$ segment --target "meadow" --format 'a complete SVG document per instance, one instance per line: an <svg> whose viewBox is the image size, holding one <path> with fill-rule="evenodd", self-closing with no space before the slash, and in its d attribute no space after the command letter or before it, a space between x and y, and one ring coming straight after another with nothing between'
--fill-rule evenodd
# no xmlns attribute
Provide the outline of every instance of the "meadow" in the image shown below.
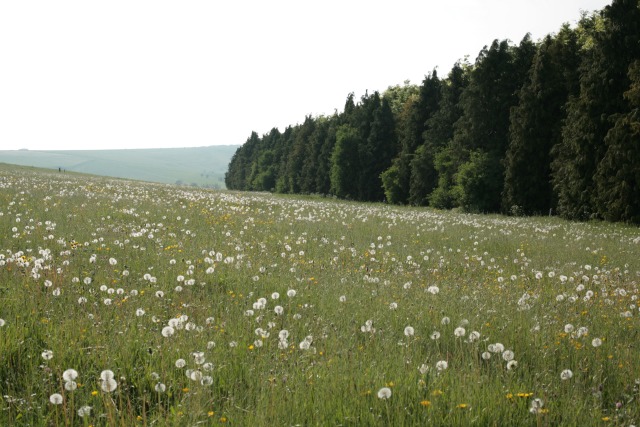
<svg viewBox="0 0 640 427"><path fill-rule="evenodd" d="M567 222L559 219L486 216L375 204L360 204L318 197L288 197L269 194L224 192L3 166L0 170L0 425L59 426L335 425L350 426L387 425L519 425L606 425L627 426L640 424L640 379L638 285L640 278L640 229L620 224Z"/></svg>

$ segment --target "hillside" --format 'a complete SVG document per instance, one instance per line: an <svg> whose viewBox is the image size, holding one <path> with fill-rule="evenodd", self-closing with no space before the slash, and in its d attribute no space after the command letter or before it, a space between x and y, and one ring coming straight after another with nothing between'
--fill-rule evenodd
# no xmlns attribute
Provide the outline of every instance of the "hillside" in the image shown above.
<svg viewBox="0 0 640 427"><path fill-rule="evenodd" d="M190 185L214 188L225 188L224 176L231 158L238 145L179 148L110 150L53 150L49 151L13 150L0 150L0 162L13 164L71 171L153 182Z"/></svg>
<svg viewBox="0 0 640 427"><path fill-rule="evenodd" d="M556 217L511 217L337 200L329 197L222 191L125 180L2 164L0 174L0 426L304 426L552 426L617 427L638 425L640 410L639 318L640 234L638 227L601 221L569 222Z"/></svg>

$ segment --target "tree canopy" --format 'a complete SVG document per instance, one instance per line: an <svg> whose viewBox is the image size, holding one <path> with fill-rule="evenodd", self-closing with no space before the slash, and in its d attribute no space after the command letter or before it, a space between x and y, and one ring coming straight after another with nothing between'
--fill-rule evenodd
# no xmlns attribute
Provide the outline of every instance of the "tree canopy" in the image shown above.
<svg viewBox="0 0 640 427"><path fill-rule="evenodd" d="M509 214L558 214L566 218L581 220L595 218L640 224L640 0L614 0L609 6L592 14L585 14L574 29L567 24L535 43L528 34L517 45L508 40L495 40L480 51L474 63L459 60L444 78L432 69L418 86L407 82L356 99L353 93L348 95L342 112L330 116L306 117L303 123L290 126L281 132L276 128L261 137L254 132L233 156L225 179L228 189L330 195L347 199L459 209L474 212L499 212Z"/></svg>

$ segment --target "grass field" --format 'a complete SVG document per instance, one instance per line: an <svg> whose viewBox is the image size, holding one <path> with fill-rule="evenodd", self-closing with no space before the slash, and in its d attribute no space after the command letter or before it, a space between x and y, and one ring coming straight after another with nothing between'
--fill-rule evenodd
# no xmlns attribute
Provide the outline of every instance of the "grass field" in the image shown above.
<svg viewBox="0 0 640 427"><path fill-rule="evenodd" d="M224 146L193 147L185 148L98 150L56 150L41 151L19 150L0 150L0 162L26 166L32 166L57 170L61 168L65 170L105 176L131 179L154 182L213 188L225 188L224 177L230 161L238 146L228 145Z"/></svg>
<svg viewBox="0 0 640 427"><path fill-rule="evenodd" d="M209 191L4 166L0 167L0 425L61 426L324 425L471 425L488 426L606 425L627 426L640 424L640 379L638 285L640 278L640 229L619 224L566 222L559 219L483 216L374 204L359 204L326 199Z"/></svg>

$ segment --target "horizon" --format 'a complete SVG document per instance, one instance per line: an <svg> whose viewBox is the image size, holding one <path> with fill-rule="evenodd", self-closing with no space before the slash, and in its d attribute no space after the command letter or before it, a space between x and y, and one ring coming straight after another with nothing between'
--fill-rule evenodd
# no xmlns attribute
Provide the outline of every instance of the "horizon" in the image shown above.
<svg viewBox="0 0 640 427"><path fill-rule="evenodd" d="M200 148L223 147L237 147L243 144L217 144L219 145L211 144L213 145L199 146L169 147L152 147L130 148L97 148L93 149L87 148L74 148L52 149L32 149L26 148L12 149L8 149L0 148L0 152L5 151L31 151L36 152L81 151L121 151L128 150L126 151L143 150L157 150L164 149L168 150L175 149L195 149Z"/></svg>

